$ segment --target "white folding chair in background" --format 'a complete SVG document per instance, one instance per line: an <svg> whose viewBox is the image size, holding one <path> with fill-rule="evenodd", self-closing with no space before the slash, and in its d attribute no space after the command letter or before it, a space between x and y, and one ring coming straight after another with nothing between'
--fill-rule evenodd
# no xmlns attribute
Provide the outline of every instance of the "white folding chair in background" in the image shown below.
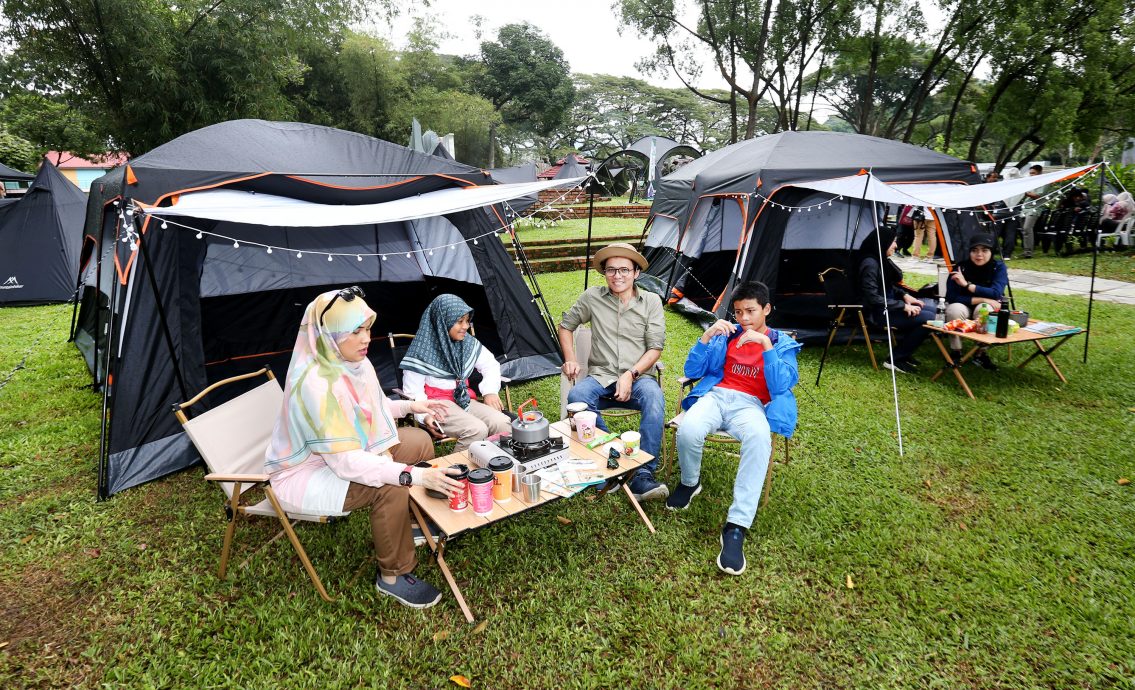
<svg viewBox="0 0 1135 690"><path fill-rule="evenodd" d="M224 536L219 572L220 579L225 578L238 519L259 517L277 520L283 528L261 550L283 535L287 536L319 594L326 601L332 601L293 528L298 521L326 524L347 514L310 515L285 510L274 493L264 470L265 452L283 403L283 390L269 368L229 378L212 384L188 401L174 405L174 413L208 467L207 481L214 482L223 490L228 523ZM191 418L184 412L211 392L236 382L261 376L268 379L256 387L222 404ZM266 498L254 504L247 503L245 494L252 488L261 488Z"/></svg>

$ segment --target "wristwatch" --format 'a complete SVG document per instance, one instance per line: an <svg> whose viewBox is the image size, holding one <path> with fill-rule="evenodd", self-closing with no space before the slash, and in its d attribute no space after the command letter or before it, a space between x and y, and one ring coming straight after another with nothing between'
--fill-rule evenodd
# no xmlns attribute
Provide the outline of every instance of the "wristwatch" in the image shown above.
<svg viewBox="0 0 1135 690"><path fill-rule="evenodd" d="M636 380L640 377L641 373L636 369L632 368L626 371L632 375L632 381Z"/></svg>
<svg viewBox="0 0 1135 690"><path fill-rule="evenodd" d="M412 486L412 473L407 469L402 471L399 475L398 481L400 486L408 487Z"/></svg>

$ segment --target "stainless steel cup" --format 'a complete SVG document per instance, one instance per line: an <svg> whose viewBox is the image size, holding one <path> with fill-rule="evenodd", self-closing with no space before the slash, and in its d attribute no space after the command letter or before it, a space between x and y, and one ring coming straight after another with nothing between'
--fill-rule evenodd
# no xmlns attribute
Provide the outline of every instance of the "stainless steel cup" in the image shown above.
<svg viewBox="0 0 1135 690"><path fill-rule="evenodd" d="M522 486L521 481L523 476L517 471L513 471L512 475L511 484L511 488L512 492L518 494L522 493Z"/></svg>
<svg viewBox="0 0 1135 690"><path fill-rule="evenodd" d="M523 501L530 504L538 503L540 500L541 486L541 478L533 474L526 474L521 478L522 496Z"/></svg>

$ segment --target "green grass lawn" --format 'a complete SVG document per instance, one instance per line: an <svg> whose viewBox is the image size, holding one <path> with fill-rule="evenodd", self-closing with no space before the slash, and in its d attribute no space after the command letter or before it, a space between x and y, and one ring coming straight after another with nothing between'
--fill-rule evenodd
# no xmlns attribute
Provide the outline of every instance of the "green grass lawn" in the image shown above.
<svg viewBox="0 0 1135 690"><path fill-rule="evenodd" d="M530 242L536 240L578 240L586 237L588 219L557 220L554 224L550 221L524 221L517 224L517 231L522 242ZM634 236L633 243L637 244L638 239L642 234L646 219L631 218L593 217L592 222L592 233L593 241L601 241L606 238ZM505 236L502 241L510 242Z"/></svg>
<svg viewBox="0 0 1135 690"><path fill-rule="evenodd" d="M1050 272L1084 276L1091 276L1093 259L1091 252L1078 253L1064 258L1053 254L1044 254L1037 251L1032 258L1026 260L1019 250L1009 264L1009 268ZM1098 253L1096 273L1097 277L1131 282L1135 280L1135 252L1131 251L1120 252L1108 251Z"/></svg>
<svg viewBox="0 0 1135 690"><path fill-rule="evenodd" d="M1135 307L1096 303L1089 364L1081 363L1082 337L1055 354L1069 384L1035 361L1023 370L966 371L977 400L966 399L956 384L921 373L897 380L905 453L899 456L890 374L871 370L862 347L836 351L816 388L817 346L801 351L800 422L788 466L776 465L772 497L747 539L748 571L738 578L721 575L714 564L736 461L720 451L707 452L702 493L687 513L671 513L655 502L645 507L659 532L651 536L622 497L570 499L459 539L448 549L449 561L482 625L468 626L451 596L424 613L376 596L367 520L363 514L328 528L298 527L336 603L319 600L286 541L278 541L221 582L215 576L224 524L219 492L194 468L100 502L94 501L99 403L78 353L65 340L71 312L69 305L0 311L0 687L446 688L451 674L467 675L475 688L1135 687L1135 488L1118 480L1135 477L1135 361L1131 348ZM672 406L684 353L699 331L669 312L666 391ZM1031 294L1029 310L1049 320L1083 323L1085 299ZM582 273L540 276L553 314L566 308L582 288ZM555 408L557 381L551 378L516 387L514 400L534 394L548 411ZM234 564L273 533L264 523L238 531ZM442 576L421 551L420 575L441 586Z"/></svg>

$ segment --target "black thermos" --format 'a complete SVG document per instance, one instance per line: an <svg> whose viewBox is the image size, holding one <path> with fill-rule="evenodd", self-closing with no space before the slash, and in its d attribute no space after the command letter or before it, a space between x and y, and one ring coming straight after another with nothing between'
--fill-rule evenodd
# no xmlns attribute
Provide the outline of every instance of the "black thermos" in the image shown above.
<svg viewBox="0 0 1135 690"><path fill-rule="evenodd" d="M998 313L997 311L996 337L1000 339L1008 337L1009 328L1010 312L1008 301L1006 297L1002 296L1000 302Z"/></svg>

